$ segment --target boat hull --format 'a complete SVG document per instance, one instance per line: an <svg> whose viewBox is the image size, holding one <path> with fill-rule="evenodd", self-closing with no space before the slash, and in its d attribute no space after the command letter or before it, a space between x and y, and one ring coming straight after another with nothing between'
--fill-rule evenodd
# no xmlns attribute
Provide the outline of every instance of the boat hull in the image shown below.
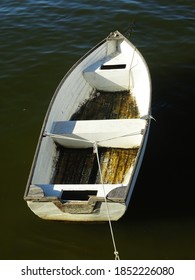
<svg viewBox="0 0 195 280"><path fill-rule="evenodd" d="M77 214L65 213L61 211L60 210L54 203L50 202L32 202L28 201L28 205L31 210L39 217L43 219L49 220L53 220L75 222L99 222L108 221L108 217L107 208L104 201L103 203L102 201L101 209L100 211L88 214L81 214L83 213ZM121 218L124 214L126 210L126 206L125 204L113 203L107 203L108 208L110 217L110 220L115 221L116 221Z"/></svg>
<svg viewBox="0 0 195 280"><path fill-rule="evenodd" d="M53 96L43 124L33 162L24 197L30 209L38 216L43 219L82 222L95 222L111 220L115 221L121 218L127 210L141 165L143 158L149 133L151 104L151 86L149 70L144 59L138 50L120 33L116 31L110 35L91 50L75 64L65 76Z"/></svg>

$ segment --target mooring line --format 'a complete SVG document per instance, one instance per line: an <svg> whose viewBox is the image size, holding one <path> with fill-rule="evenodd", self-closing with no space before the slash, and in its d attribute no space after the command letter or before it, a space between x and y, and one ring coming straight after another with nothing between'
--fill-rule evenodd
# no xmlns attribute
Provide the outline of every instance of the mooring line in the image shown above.
<svg viewBox="0 0 195 280"><path fill-rule="evenodd" d="M93 142L85 139L78 139L72 138L70 137L69 139L77 141L81 141L94 144L93 145L93 151L96 155L97 159L98 167L100 175L101 183L103 188L105 205L106 205L106 209L107 213L109 226L112 240L113 245L114 249L115 260L120 260L119 253L117 250L116 246L115 237L114 239L114 234L111 221L110 216L108 205L106 197L106 194L103 179L102 174L99 157L98 148L98 142L102 142L101 141L97 141ZM45 136L49 136L54 137L57 135L59 138L66 139L66 137L65 135L61 135L50 133L45 133ZM115 138L125 137L127 135L123 135ZM136 132L131 135L135 135L137 134L141 132ZM106 141L111 139L104 139L106 140L102 140L102 141Z"/></svg>
<svg viewBox="0 0 195 280"><path fill-rule="evenodd" d="M116 244L114 236L114 234L111 221L110 216L109 210L107 202L105 189L103 181L102 173L100 163L99 157L98 148L97 142L94 142L93 147L93 152L96 154L97 160L100 176L101 182L103 189L104 193L104 197L107 213L109 226L111 234L114 250L115 260L120 260L119 256L119 252L117 251Z"/></svg>

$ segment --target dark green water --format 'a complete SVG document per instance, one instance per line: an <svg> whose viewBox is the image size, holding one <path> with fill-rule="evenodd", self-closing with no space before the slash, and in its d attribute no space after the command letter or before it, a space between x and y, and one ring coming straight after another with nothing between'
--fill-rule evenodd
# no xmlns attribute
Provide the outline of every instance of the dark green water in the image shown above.
<svg viewBox="0 0 195 280"><path fill-rule="evenodd" d="M113 223L113 227L118 251L121 259L195 259L194 151L194 117L195 31L195 12L194 1L165 1L161 0L137 1L116 1L102 0L97 2L86 0L61 1L31 0L21 1L5 0L0 3L0 104L1 188L0 203L1 207L0 259L114 259L113 249L108 224L68 224L41 220L30 211L23 199L23 195L39 133L46 110L55 89L66 71L89 49L116 29L123 33L127 31L130 24L134 21L134 31L130 39L141 51L147 62L152 76L153 94L152 105L153 115L157 122L152 123L147 150L128 211L120 221Z"/></svg>

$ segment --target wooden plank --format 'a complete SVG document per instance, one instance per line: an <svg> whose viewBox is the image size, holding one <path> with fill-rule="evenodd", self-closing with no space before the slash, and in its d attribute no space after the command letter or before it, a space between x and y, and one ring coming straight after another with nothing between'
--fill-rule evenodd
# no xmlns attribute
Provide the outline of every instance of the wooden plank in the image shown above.
<svg viewBox="0 0 195 280"><path fill-rule="evenodd" d="M44 197L44 193L42 189L42 188L39 187L35 185L30 185L30 188L28 194L29 199L30 197L33 198L42 198Z"/></svg>
<svg viewBox="0 0 195 280"><path fill-rule="evenodd" d="M136 102L135 98L128 92L130 91L125 91L123 92L96 92L93 98L90 99L85 102L79 109L76 113L72 115L71 120L84 120L105 119L109 119L132 118L139 118L139 111ZM124 111L124 107L125 105L126 109Z"/></svg>
<svg viewBox="0 0 195 280"><path fill-rule="evenodd" d="M100 174L99 173L97 163L96 156L93 152L93 149L69 149L59 146L58 148L60 155L56 168L56 172L53 179L53 184L101 184ZM106 184L119 184L123 183L123 181L129 169L134 162L137 155L138 149L125 149L103 148L99 149L100 162L103 178L103 182Z"/></svg>

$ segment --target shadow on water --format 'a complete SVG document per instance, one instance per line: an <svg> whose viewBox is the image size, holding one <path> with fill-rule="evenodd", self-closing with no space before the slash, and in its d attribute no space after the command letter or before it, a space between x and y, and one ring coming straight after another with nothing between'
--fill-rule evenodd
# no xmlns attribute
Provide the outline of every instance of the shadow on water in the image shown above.
<svg viewBox="0 0 195 280"><path fill-rule="evenodd" d="M133 244L138 244L133 247L134 257L139 259L142 257L145 259L151 258L174 259L194 259L195 255L194 251L195 241L188 237L195 233L195 225L194 221L195 211L194 205L193 166L194 150L191 145L193 142L193 116L192 116L194 100L193 87L193 76L191 67L185 67L177 64L173 67L164 67L161 71L161 77L155 77L155 69L152 69L153 73L153 116L157 121L152 123L148 144L142 167L139 175L130 206L123 220L123 225L127 222L126 226L130 234L132 227L137 226Z"/></svg>
<svg viewBox="0 0 195 280"><path fill-rule="evenodd" d="M153 114L156 120L152 126L145 158L144 165L141 171L145 178L144 182L146 186L150 186L152 204L158 209L162 209L162 213L173 214L177 216L194 214L194 207L193 198L194 192L193 183L193 166L194 150L191 145L193 142L193 115L192 117L194 99L193 88L193 76L191 68L178 65L172 67L164 67L163 73L167 74L161 75L160 80L154 78L153 93L154 91ZM141 189L144 198L144 192L148 193L148 189L143 188ZM155 98L158 94L158 100ZM141 180L140 175L138 182ZM150 166L149 170L147 166Z"/></svg>

